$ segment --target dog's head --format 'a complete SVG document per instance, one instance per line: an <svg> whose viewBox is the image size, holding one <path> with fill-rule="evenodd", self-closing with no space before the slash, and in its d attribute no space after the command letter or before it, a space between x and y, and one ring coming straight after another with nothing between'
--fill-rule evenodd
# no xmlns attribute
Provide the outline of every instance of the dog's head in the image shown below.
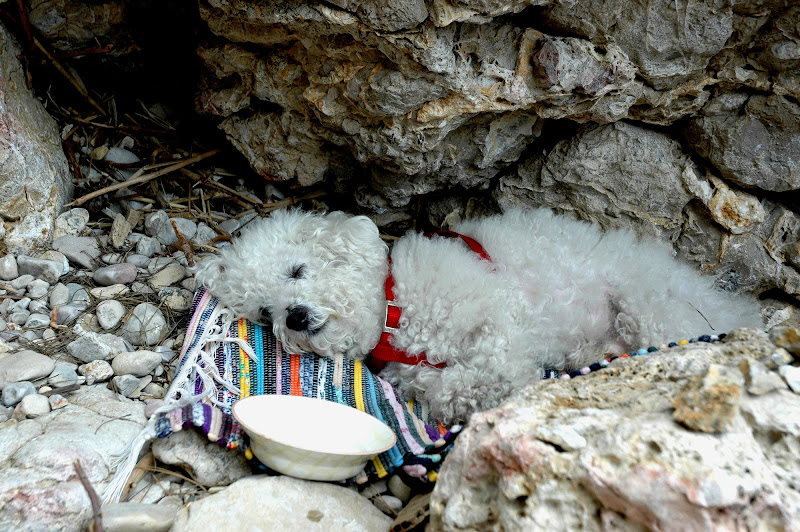
<svg viewBox="0 0 800 532"><path fill-rule="evenodd" d="M274 212L270 218L256 220L243 229L240 237L218 254L204 260L196 269L197 280L237 315L270 327L289 352L309 351L328 356L340 353L362 358L377 343L383 316L383 285L387 272L387 247L380 238L378 229L369 218L336 212L325 215L290 210Z"/></svg>

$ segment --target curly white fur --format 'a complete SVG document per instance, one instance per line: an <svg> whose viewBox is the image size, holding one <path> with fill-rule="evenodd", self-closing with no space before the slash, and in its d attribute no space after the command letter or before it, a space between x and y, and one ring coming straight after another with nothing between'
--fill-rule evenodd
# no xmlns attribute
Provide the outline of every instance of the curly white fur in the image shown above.
<svg viewBox="0 0 800 532"><path fill-rule="evenodd" d="M446 362L445 369L389 363L381 374L407 395L427 402L436 418L448 423L466 420L471 413L493 407L529 382L541 378L544 368L575 369L601 359L607 350L618 351L718 331L762 324L757 303L751 298L714 290L713 281L674 259L668 251L654 243L637 241L631 231L602 232L596 227L542 210L516 211L463 224L455 230L478 240L493 259L491 263L480 259L458 239L428 238L411 232L396 243L391 254L396 301L403 313L393 344L413 354L425 352L430 363ZM261 309L267 308L276 335L290 352L306 350L329 356L339 353L363 359L377 343L385 315L384 281L387 274L386 247L369 218L333 213L324 216L287 210L260 221L217 256L205 260L197 270L198 280L238 315L262 322ZM288 311L298 304L308 311L308 330L294 331L286 325Z"/></svg>

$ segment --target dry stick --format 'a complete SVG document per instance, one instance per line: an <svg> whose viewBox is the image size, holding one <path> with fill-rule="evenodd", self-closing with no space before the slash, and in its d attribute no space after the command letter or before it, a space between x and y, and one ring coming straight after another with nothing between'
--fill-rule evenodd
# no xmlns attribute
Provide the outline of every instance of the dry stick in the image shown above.
<svg viewBox="0 0 800 532"><path fill-rule="evenodd" d="M179 249L183 251L189 266L192 267L194 266L193 252L192 251L191 245L179 229L175 220L170 219L170 222L176 235L178 241L178 245Z"/></svg>
<svg viewBox="0 0 800 532"><path fill-rule="evenodd" d="M215 182L187 169L185 169L181 172L186 176L204 185L224 191L241 199L250 204L264 204L259 198L253 198L241 193L240 192L221 183Z"/></svg>
<svg viewBox="0 0 800 532"><path fill-rule="evenodd" d="M74 460L74 466L80 480L89 497L93 512L93 516L89 526L89 530L95 532L103 532L100 504L98 497L94 489L89 482L78 460Z"/></svg>
<svg viewBox="0 0 800 532"><path fill-rule="evenodd" d="M35 36L33 39L34 43L60 73L67 78L67 79L80 94L96 109L103 115L107 115L106 111L92 98L86 90L74 77L42 44Z"/></svg>
<svg viewBox="0 0 800 532"><path fill-rule="evenodd" d="M108 186L83 196L64 206L65 207L77 206L82 204L89 200L102 195L119 189L146 182L194 163L217 154L222 150L214 149L182 161L152 173L135 176L128 180Z"/></svg>

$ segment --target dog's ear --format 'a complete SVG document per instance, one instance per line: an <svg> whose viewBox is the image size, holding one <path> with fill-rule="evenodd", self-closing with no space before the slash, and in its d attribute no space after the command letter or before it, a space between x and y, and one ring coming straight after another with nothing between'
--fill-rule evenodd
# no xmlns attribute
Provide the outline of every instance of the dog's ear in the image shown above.
<svg viewBox="0 0 800 532"><path fill-rule="evenodd" d="M325 236L330 239L328 245L330 249L340 256L346 257L358 256L371 263L384 262L388 249L386 245L381 239L378 228L371 219L365 216L351 216L341 212L333 212L326 215L326 219L330 227Z"/></svg>

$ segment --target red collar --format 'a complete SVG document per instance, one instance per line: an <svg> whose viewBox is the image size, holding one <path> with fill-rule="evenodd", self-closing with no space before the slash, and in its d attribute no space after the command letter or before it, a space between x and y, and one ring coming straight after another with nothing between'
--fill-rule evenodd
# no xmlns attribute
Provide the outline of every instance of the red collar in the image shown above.
<svg viewBox="0 0 800 532"><path fill-rule="evenodd" d="M428 361L424 352L417 355L411 355L404 351L391 346L391 337L397 329L402 313L401 308L394 303L394 281L391 271L391 259L389 259L389 272L385 282L386 310L385 325L379 341L367 361L370 368L376 373L385 367L387 362L398 362L410 365L416 365L423 364L438 368L443 368L447 365L443 363L433 364ZM426 235L429 238L436 235L452 238L460 238L477 254L483 259L491 262L491 258L481 245L473 239L455 232L442 230Z"/></svg>

